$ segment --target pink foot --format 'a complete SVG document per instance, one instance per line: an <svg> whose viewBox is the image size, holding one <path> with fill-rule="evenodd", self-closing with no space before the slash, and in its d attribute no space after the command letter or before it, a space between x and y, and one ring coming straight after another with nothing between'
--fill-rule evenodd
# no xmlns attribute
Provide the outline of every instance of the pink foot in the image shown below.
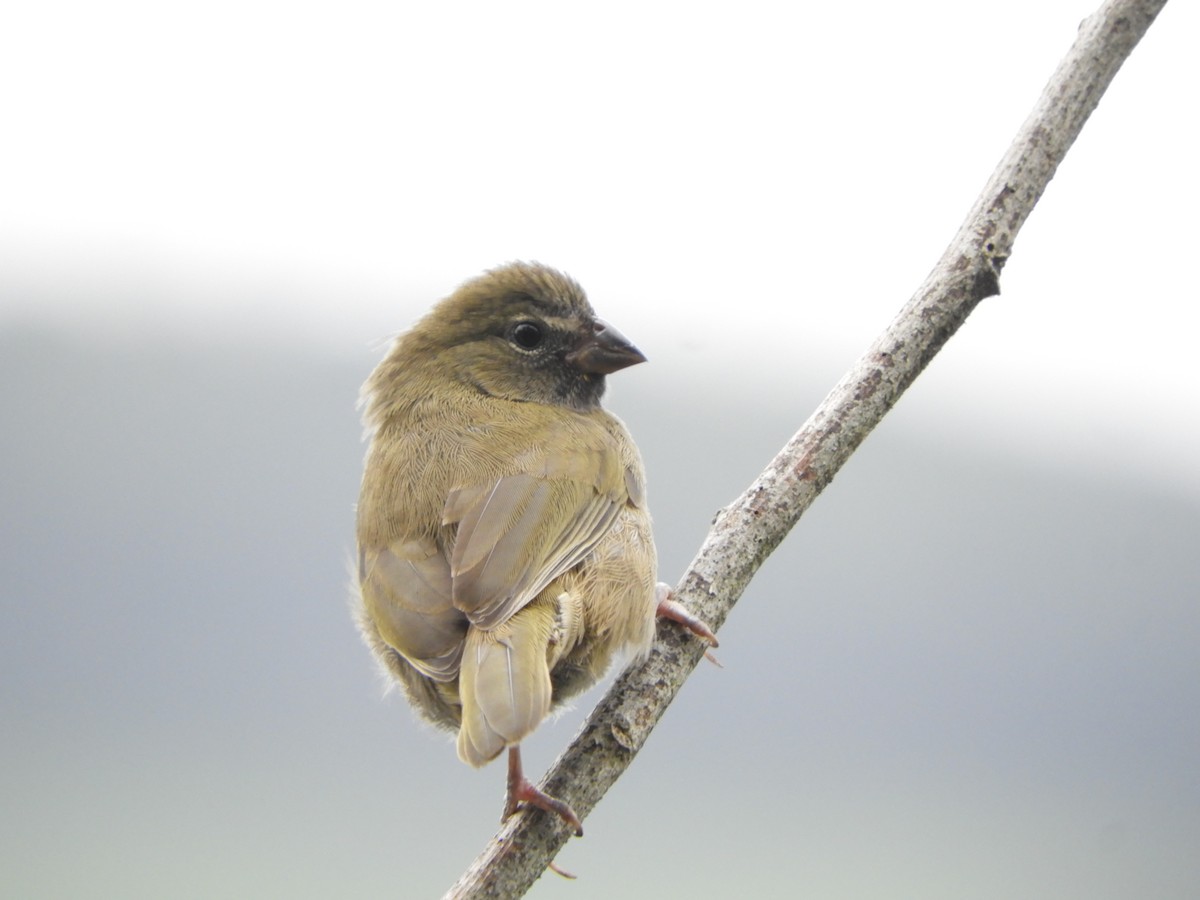
<svg viewBox="0 0 1200 900"><path fill-rule="evenodd" d="M514 745L509 748L507 794L502 821L508 818L516 812L522 803L556 814L571 828L576 837L581 837L583 833L581 821L568 804L546 794L533 785L523 774L519 745Z"/></svg>
<svg viewBox="0 0 1200 900"><path fill-rule="evenodd" d="M706 641L712 647L718 647L719 643L715 635L704 622L692 614L681 604L673 599L671 587L663 583L658 583L656 590L658 599L657 610L657 616L680 624L698 637Z"/></svg>

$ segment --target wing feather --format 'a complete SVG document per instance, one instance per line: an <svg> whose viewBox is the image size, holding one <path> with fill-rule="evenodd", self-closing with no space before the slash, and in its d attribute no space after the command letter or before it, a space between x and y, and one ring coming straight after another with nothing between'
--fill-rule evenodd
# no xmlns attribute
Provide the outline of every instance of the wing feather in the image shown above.
<svg viewBox="0 0 1200 900"><path fill-rule="evenodd" d="M422 673L439 682L450 681L458 675L464 640L469 623L465 615L451 603L451 579L449 566L432 541L400 541L384 549L360 551L360 587L365 608L385 642L405 656Z"/></svg>
<svg viewBox="0 0 1200 900"><path fill-rule="evenodd" d="M569 465L531 459L528 471L502 477L490 486L475 485L452 491L444 509L443 522L459 526L450 559L453 605L464 612L475 626L487 630L499 626L534 599L554 579L583 560L607 532L627 498L625 477L615 453L587 452L572 455Z"/></svg>

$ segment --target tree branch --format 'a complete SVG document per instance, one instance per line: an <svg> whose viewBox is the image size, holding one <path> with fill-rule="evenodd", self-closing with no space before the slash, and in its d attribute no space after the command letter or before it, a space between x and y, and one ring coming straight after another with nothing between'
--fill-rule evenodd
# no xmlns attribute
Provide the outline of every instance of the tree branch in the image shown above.
<svg viewBox="0 0 1200 900"><path fill-rule="evenodd" d="M999 275L1020 229L1115 74L1167 0L1109 0L1080 26L1079 34L940 261L891 324L842 379L803 426L746 491L720 514L679 587L679 598L715 630L719 628L756 571L871 430L982 300L999 292ZM583 819L632 760L704 652L702 644L675 626L662 626L649 657L620 676L547 775L544 790L568 802ZM521 896L544 871L570 835L556 816L529 810L509 818L445 898L508 898Z"/></svg>

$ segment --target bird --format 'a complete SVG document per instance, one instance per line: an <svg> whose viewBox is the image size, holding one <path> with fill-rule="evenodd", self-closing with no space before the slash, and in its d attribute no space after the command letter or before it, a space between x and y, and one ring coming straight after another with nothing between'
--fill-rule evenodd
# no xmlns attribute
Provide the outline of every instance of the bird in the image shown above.
<svg viewBox="0 0 1200 900"><path fill-rule="evenodd" d="M571 277L540 263L513 261L466 281L395 340L364 384L360 401L368 444L356 514L357 560L356 618L364 640L391 681L400 684L417 713L435 725L455 732L459 759L477 768L508 752L507 790L502 821L527 804L557 815L576 835L583 835L580 819L569 805L537 788L524 774L519 744L556 708L600 680L616 658L637 659L652 645L657 617L672 619L712 646L718 644L712 631L656 580L656 555L640 454L624 423L601 407L607 376L647 359L619 330L597 317L582 288Z"/></svg>

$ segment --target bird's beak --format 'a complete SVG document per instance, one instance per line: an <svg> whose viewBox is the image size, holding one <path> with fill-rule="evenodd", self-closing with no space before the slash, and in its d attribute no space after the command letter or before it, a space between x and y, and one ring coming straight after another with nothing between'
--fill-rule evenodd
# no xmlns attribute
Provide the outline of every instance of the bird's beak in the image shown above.
<svg viewBox="0 0 1200 900"><path fill-rule="evenodd" d="M601 320L594 320L590 332L585 332L576 347L567 353L566 361L584 372L599 375L607 375L632 365L646 361L646 357L614 327Z"/></svg>

